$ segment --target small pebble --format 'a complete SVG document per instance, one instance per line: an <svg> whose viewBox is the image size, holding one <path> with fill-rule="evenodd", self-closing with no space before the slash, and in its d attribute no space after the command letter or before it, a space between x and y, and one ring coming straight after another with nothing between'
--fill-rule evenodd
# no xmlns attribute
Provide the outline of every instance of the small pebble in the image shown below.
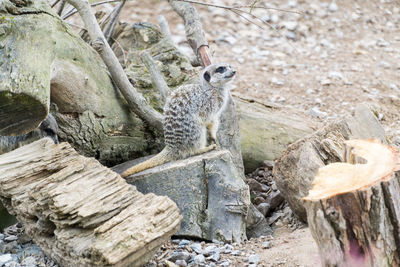
<svg viewBox="0 0 400 267"><path fill-rule="evenodd" d="M190 245L190 248L195 252L198 254L202 254L203 252L202 247L200 243L192 243L194 244Z"/></svg>
<svg viewBox="0 0 400 267"><path fill-rule="evenodd" d="M174 263L178 266L181 267L186 267L187 265L186 261L182 260L178 260Z"/></svg>
<svg viewBox="0 0 400 267"><path fill-rule="evenodd" d="M201 255L196 255L194 258L194 263L197 264L205 263L206 259L205 259L204 255L200 254Z"/></svg>
<svg viewBox="0 0 400 267"><path fill-rule="evenodd" d="M260 258L258 254L253 254L249 256L248 259L248 260L250 264L254 263L252 264L257 264L259 262Z"/></svg>
<svg viewBox="0 0 400 267"><path fill-rule="evenodd" d="M182 247L186 246L190 244L190 242L191 241L187 240L184 239L180 241L178 245Z"/></svg>
<svg viewBox="0 0 400 267"><path fill-rule="evenodd" d="M268 249L272 247L272 246L271 242L267 241L266 241L262 243L262 248L264 249Z"/></svg>

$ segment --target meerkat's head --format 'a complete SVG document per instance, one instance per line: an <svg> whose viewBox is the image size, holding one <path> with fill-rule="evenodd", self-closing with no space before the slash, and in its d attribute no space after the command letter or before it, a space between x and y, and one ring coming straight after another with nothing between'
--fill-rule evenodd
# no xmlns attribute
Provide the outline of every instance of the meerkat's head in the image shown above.
<svg viewBox="0 0 400 267"><path fill-rule="evenodd" d="M229 64L225 63L220 63L216 64L213 64L208 66L204 69L202 73L202 77L205 83L207 83L213 87L223 87L225 84L233 79L236 73L236 72Z"/></svg>

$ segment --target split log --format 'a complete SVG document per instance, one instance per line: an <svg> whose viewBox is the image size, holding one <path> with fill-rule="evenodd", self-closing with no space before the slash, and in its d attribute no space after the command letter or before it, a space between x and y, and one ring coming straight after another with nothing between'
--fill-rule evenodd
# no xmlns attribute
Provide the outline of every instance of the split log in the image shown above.
<svg viewBox="0 0 400 267"><path fill-rule="evenodd" d="M150 194L144 195L138 192L135 187L129 185L118 174L103 166L93 158L88 158L78 155L68 143L54 144L52 140L45 138L0 156L0 194L2 202L10 212L14 213L27 232L46 254L63 266L140 266L150 259L159 246L178 230L182 218L175 203L166 197Z"/></svg>
<svg viewBox="0 0 400 267"><path fill-rule="evenodd" d="M324 266L400 266L400 185L399 172L400 156L398 150L375 141L352 140L346 142L350 156L347 161L351 162L355 158L361 157L366 164L333 163L324 167L320 168L308 196L304 198L307 211L308 223L313 236L318 245L321 258Z"/></svg>
<svg viewBox="0 0 400 267"><path fill-rule="evenodd" d="M274 175L274 179L278 188L289 204L294 213L306 223L307 217L302 198L306 196L311 188L312 181L316 175L319 168L330 163L344 161L345 150L344 141L352 139L365 139L374 138L386 142L385 132L376 117L366 105L360 105L355 108L353 116L349 116L332 122L313 134L306 137L290 145L283 153L280 158L276 160L273 171Z"/></svg>
<svg viewBox="0 0 400 267"><path fill-rule="evenodd" d="M220 151L214 151L182 160L175 161L158 166L127 177L125 181L136 186L139 191L143 193L153 192L157 195L166 195L176 203L182 212L183 218L180 231L175 235L178 236L205 239L210 241L215 240L226 242L241 242L246 240L246 222L250 201L249 187L244 183L244 174L238 172L228 150ZM138 160L124 163L113 168L116 172L121 173L130 167L137 164Z"/></svg>

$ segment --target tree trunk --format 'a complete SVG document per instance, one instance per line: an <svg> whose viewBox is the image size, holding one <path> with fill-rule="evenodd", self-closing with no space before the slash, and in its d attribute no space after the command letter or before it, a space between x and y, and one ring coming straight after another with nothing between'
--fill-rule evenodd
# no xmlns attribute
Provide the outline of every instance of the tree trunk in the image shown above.
<svg viewBox="0 0 400 267"><path fill-rule="evenodd" d="M309 226L313 236L319 247L320 255L324 266L400 266L400 188L399 169L400 158L399 152L393 148L384 145L376 141L351 140L346 143L351 154L349 158L361 157L365 164L333 163L320 169L314 181L313 186L305 200Z"/></svg>
<svg viewBox="0 0 400 267"><path fill-rule="evenodd" d="M384 130L375 116L367 106L360 105L355 108L354 115L338 120L331 122L318 131L299 140L289 146L276 161L273 169L274 179L278 188L289 204L294 213L303 221L307 222L307 214L303 203L302 198L306 196L311 188L312 182L319 168L330 163L344 161L344 141L351 139L365 139L374 138L385 142L386 138Z"/></svg>
<svg viewBox="0 0 400 267"><path fill-rule="evenodd" d="M80 156L66 143L55 145L50 139L45 138L0 156L0 196L8 210L13 213L22 224L27 232L46 254L63 266L102 266L106 265L121 266L140 266L152 257L154 252L173 234L177 232L182 218L175 203L166 197L150 194L144 195L138 192L135 187L129 185L118 174L103 166L96 159Z"/></svg>

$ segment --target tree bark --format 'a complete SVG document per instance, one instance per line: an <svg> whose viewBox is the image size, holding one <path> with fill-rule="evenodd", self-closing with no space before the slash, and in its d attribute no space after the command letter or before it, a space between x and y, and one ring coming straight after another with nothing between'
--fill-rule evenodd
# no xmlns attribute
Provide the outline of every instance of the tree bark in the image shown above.
<svg viewBox="0 0 400 267"><path fill-rule="evenodd" d="M8 210L13 213L22 224L27 232L46 254L62 265L67 266L140 266L152 257L155 251L173 234L178 231L182 217L175 203L166 197L150 194L144 195L128 184L116 173L103 166L94 159L81 156L66 143L55 145L52 140L45 138L0 156L0 196Z"/></svg>
<svg viewBox="0 0 400 267"><path fill-rule="evenodd" d="M87 0L67 0L70 4L76 8L85 24L89 35L91 38L92 45L101 56L109 71L113 80L116 84L132 110L141 118L158 132L163 132L162 119L163 121L162 115L150 106L145 99L132 85L128 79L122 67L110 46L104 36Z"/></svg>
<svg viewBox="0 0 400 267"><path fill-rule="evenodd" d="M400 187L399 171L400 155L396 149L384 145L376 141L353 140L345 142L350 152L350 159L361 157L366 164L333 163L320 169L308 196L304 198L307 211L309 227L319 247L320 255L324 266L400 266Z"/></svg>
<svg viewBox="0 0 400 267"><path fill-rule="evenodd" d="M278 188L289 204L294 213L303 221L307 222L307 216L303 201L301 199L306 196L311 188L312 182L319 168L331 163L344 161L344 141L351 139L365 139L374 138L385 142L386 138L384 130L375 116L367 106L363 105L359 105L355 109L354 115L339 120L333 121L311 135L305 137L288 146L281 156L276 161L273 169L274 179Z"/></svg>

